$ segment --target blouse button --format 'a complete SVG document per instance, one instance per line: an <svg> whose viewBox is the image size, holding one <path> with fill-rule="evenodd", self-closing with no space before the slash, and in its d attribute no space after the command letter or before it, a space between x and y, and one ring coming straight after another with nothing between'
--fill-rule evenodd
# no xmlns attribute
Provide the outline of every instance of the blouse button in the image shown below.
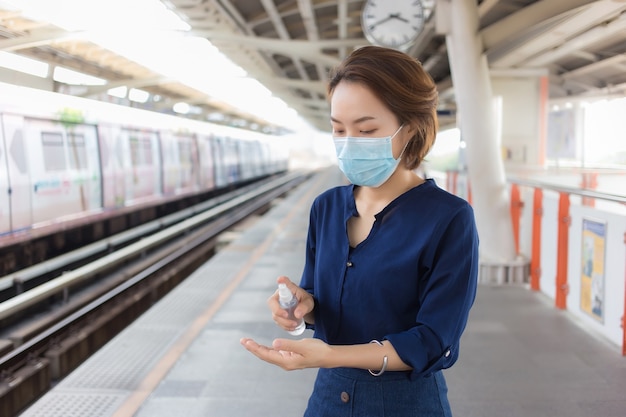
<svg viewBox="0 0 626 417"><path fill-rule="evenodd" d="M349 394L345 391L341 393L341 401L344 403L348 403L350 399Z"/></svg>
<svg viewBox="0 0 626 417"><path fill-rule="evenodd" d="M444 355L447 359L449 357L451 353L450 350L447 350Z"/></svg>
<svg viewBox="0 0 626 417"><path fill-rule="evenodd" d="M347 267L352 267L353 265L354 264L350 261L349 260L346 264Z"/></svg>

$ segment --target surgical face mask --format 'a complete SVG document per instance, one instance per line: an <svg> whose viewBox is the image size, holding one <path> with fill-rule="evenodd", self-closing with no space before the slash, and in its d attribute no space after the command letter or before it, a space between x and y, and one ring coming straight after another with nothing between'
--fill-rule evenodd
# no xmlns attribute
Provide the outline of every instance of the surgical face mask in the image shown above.
<svg viewBox="0 0 626 417"><path fill-rule="evenodd" d="M397 159L393 158L392 145L392 140L397 134L403 126L401 125L393 135L381 138L345 137L333 137L339 166L341 170L351 183L361 186L377 187L383 184L395 171L399 163L405 148Z"/></svg>

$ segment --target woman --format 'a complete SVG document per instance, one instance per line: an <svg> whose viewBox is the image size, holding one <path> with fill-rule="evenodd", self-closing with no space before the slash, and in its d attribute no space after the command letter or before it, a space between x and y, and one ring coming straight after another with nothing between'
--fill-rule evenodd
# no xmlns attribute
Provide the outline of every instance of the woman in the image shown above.
<svg viewBox="0 0 626 417"><path fill-rule="evenodd" d="M294 315L314 329L314 337L300 340L276 339L271 347L261 345L250 339L241 339L244 347L260 358L288 370L316 367L320 369L304 416L451 416L446 385L441 370L451 366L459 356L459 343L476 292L478 256L478 239L472 210L467 202L440 189L433 180L420 178L415 172L435 141L437 94L435 84L418 61L399 51L371 46L355 50L332 74L328 88L333 134L340 168L352 184L331 189L317 197L311 208L304 272L299 287L284 276L277 281L286 284L300 301ZM298 325L280 307L275 293L268 301L275 322L287 331Z"/></svg>

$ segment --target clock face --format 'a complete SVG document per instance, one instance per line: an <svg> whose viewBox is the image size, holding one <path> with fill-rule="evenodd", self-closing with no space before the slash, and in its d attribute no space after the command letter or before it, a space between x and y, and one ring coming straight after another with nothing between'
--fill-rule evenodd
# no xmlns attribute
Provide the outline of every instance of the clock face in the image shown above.
<svg viewBox="0 0 626 417"><path fill-rule="evenodd" d="M367 0L362 12L361 21L363 31L366 38L372 43L377 45L401 49L408 47L413 43L421 32L424 26L424 10L420 0Z"/></svg>

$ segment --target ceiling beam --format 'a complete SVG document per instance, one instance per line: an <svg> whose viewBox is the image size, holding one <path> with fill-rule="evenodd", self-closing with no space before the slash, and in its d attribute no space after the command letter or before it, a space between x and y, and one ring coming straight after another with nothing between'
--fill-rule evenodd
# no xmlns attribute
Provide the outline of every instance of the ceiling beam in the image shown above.
<svg viewBox="0 0 626 417"><path fill-rule="evenodd" d="M84 97L100 94L114 88L120 87L137 88L139 89L152 86L156 86L164 84L178 82L177 80L166 77L158 76L157 77L120 80L114 82L110 82L105 85L99 86L91 86L87 88L84 94L80 95Z"/></svg>
<svg viewBox="0 0 626 417"><path fill-rule="evenodd" d="M527 6L516 12L508 15L480 31L485 50L493 49L503 42L506 42L519 37L520 33L525 33L529 28L540 22L547 20L576 9L579 7L592 3L597 0L569 0L565 1L541 0Z"/></svg>
<svg viewBox="0 0 626 417"><path fill-rule="evenodd" d="M260 0L267 13L280 39L287 42L291 41L291 37L288 31L276 6L272 0ZM293 64L301 79L308 79L307 73L301 61L296 57L290 57ZM284 71L284 68L280 70Z"/></svg>
<svg viewBox="0 0 626 417"><path fill-rule="evenodd" d="M591 45L599 40L608 38L626 31L626 14L620 14L617 18L607 23L602 23L594 27L579 35L569 39L565 42L539 55L533 57L525 61L525 65L536 66L540 66L549 64L569 54L574 53L580 50L584 50ZM626 9L626 6L622 5L620 6Z"/></svg>
<svg viewBox="0 0 626 417"><path fill-rule="evenodd" d="M317 27L315 16L311 0L298 0L298 6L300 13L308 39L312 41L319 41L319 33ZM319 80L325 79L325 67L319 62L315 60L314 64L316 68L317 78Z"/></svg>
<svg viewBox="0 0 626 417"><path fill-rule="evenodd" d="M242 35L222 33L211 31L193 30L189 34L205 37L210 41L226 41L234 43L240 43L249 47L289 55L295 56L315 62L318 61L327 65L334 66L338 65L341 61L336 57L320 52L324 49L334 49L344 47L352 48L365 44L364 39L334 39L314 41L298 40L286 40L253 37Z"/></svg>
<svg viewBox="0 0 626 417"><path fill-rule="evenodd" d="M84 38L84 32L70 32L60 29L42 29L34 31L27 35L14 38L4 39L0 40L0 50L9 52L49 45L56 41L74 39L80 39Z"/></svg>

